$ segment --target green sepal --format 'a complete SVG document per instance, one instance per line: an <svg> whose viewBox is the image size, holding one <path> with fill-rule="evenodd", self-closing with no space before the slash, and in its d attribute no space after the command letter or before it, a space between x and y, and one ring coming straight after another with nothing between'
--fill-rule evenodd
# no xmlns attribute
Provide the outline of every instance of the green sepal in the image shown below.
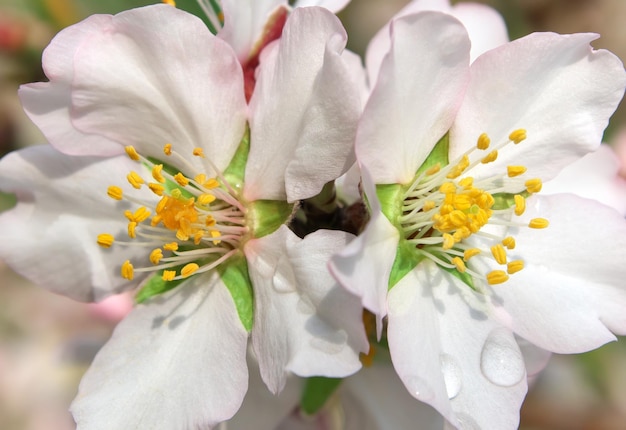
<svg viewBox="0 0 626 430"><path fill-rule="evenodd" d="M401 184L376 184L376 194L381 206L381 210L388 220L400 230L398 219L402 214L402 207L404 188Z"/></svg>
<svg viewBox="0 0 626 430"><path fill-rule="evenodd" d="M395 258L390 275L388 286L389 291L394 286L405 276L411 271L425 258L414 245L403 239L401 239L398 245Z"/></svg>
<svg viewBox="0 0 626 430"><path fill-rule="evenodd" d="M318 412L337 389L343 380L342 378L311 377L306 379L301 399L301 408L307 415L312 415Z"/></svg>
<svg viewBox="0 0 626 430"><path fill-rule="evenodd" d="M184 279L169 281L164 281L162 278L163 270L161 270L153 275L142 287L135 296L135 302L138 304L142 303L154 296L162 294L173 289L188 279ZM178 274L184 265L183 265L166 270L175 270Z"/></svg>
<svg viewBox="0 0 626 430"><path fill-rule="evenodd" d="M427 157L424 162L418 169L415 176L416 177L428 169L438 164L443 168L449 164L449 133L446 133L435 145ZM409 187L412 184L408 184Z"/></svg>
<svg viewBox="0 0 626 430"><path fill-rule="evenodd" d="M243 255L236 255L231 257L228 261L217 267L218 272L222 280L229 291L232 297L236 307L240 321L246 330L250 333L253 323L253 294L251 281L248 272L247 261Z"/></svg>
<svg viewBox="0 0 626 430"><path fill-rule="evenodd" d="M491 196L494 198L494 204L491 209L496 210L500 210L507 209L515 205L514 198L516 194L504 193L498 193ZM526 198L530 196L530 193L526 191L522 191L524 192L516 193Z"/></svg>
<svg viewBox="0 0 626 430"><path fill-rule="evenodd" d="M254 238L260 238L270 234L277 230L281 225L286 223L293 212L294 205L290 204L285 201L263 200L257 200L252 202L248 206L248 210L246 216L248 225L254 233Z"/></svg>
<svg viewBox="0 0 626 430"><path fill-rule="evenodd" d="M250 132L248 127L246 130L234 155L226 169L224 170L223 174L227 182L235 189L241 189L244 181L245 171L247 161L250 149Z"/></svg>

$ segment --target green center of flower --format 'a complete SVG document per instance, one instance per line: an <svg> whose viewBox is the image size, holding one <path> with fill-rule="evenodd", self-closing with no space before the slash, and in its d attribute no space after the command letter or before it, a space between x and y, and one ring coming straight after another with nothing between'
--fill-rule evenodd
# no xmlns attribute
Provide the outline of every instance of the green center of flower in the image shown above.
<svg viewBox="0 0 626 430"><path fill-rule="evenodd" d="M172 144L166 144L163 153L184 167L186 172L193 172L188 176L140 155L133 146L126 147L126 152L131 159L141 163L151 172L151 179L133 170L127 176L128 182L137 190L145 189L161 198L155 205L155 200L125 195L120 187L113 185L108 188L107 195L116 200L126 200L138 209L134 211L127 210L123 213L128 220L127 234L130 241L116 241L113 235L106 233L98 236L97 243L106 249L115 243L147 247L151 249L146 265L137 268L128 260L121 266L121 276L132 281L135 272L160 272L163 281L175 281L214 269L239 251L249 231L246 215L247 209L238 192L213 165L212 170L217 173L217 177L208 177L194 168L183 155L172 150ZM195 148L192 156L202 158L210 165L210 161L206 159L201 148Z"/></svg>
<svg viewBox="0 0 626 430"><path fill-rule="evenodd" d="M507 166L507 171L477 181L469 174L476 165L491 163L497 159L499 150L510 144L516 145L526 139L526 130L520 129L509 134L509 140L490 149L491 143L486 133L479 137L476 145L456 160L443 167L438 163L418 174L414 180L402 193L402 207L396 223L406 242L422 256L432 260L441 267L472 278L484 280L490 284L499 284L508 280L510 275L523 269L524 264L522 259L509 259L507 251L515 248L515 239L511 236L500 236L484 230L487 225L514 227L546 228L549 222L542 218L532 219L527 225L512 221L513 216L519 216L524 213L526 205L525 196L541 191L542 181L536 178L526 180L522 178L527 169L523 166ZM470 259L480 254L486 255L495 260L497 264L503 266L502 270L493 270L484 275L473 269ZM487 249L471 245L469 239L473 236L485 238L493 244ZM511 189L517 190L514 194L509 193Z"/></svg>

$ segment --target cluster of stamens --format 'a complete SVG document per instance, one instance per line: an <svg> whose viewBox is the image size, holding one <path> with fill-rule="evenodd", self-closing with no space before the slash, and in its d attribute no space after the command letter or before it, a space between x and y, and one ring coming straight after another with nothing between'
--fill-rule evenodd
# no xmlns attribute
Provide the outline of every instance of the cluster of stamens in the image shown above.
<svg viewBox="0 0 626 430"><path fill-rule="evenodd" d="M546 228L549 222L542 218L531 219L528 225L511 221L512 216L522 216L526 207L526 196L541 191L542 181L536 178L525 180L518 178L528 170L523 166L507 166L507 172L477 181L466 173L479 164L491 163L497 159L499 150L510 144L516 145L526 139L526 130L520 129L509 134L509 140L490 149L491 140L484 132L478 139L477 144L461 156L459 160L444 167L437 164L418 175L404 195L402 216L400 222L404 237L424 255L439 265L479 279L484 279L490 284L499 284L507 281L510 275L523 270L524 264L520 259L508 260L507 251L515 248L515 239L511 236L498 236L481 230L486 224L513 227ZM498 264L503 266L502 270L493 270L484 276L471 269L470 259L480 254L491 256ZM512 188L518 189L512 196L512 206L504 208L494 208L496 201L494 196L500 193L509 194ZM467 241L473 234L493 241L493 245L487 250L469 245Z"/></svg>
<svg viewBox="0 0 626 430"><path fill-rule="evenodd" d="M132 281L136 272L161 272L163 281L174 281L213 269L237 252L247 229L245 219L245 208L239 200L238 194L205 156L201 148L194 148L192 156L201 158L207 166L217 174L217 178L199 172L180 154L172 150L172 144L166 144L163 149L164 154L179 165L185 166L185 171L196 173L191 177L185 176L182 172L174 173L169 169L142 156L131 145L125 148L128 156L150 170L151 178L148 179L136 171L131 171L126 179L135 190L149 190L148 199L124 193L121 187L114 185L108 186L107 195L116 201L125 200L137 209L133 211L127 209L124 214L128 221L126 234L130 241L117 240L112 234L104 233L98 236L97 243L104 248L110 248L114 243L127 246L139 246L151 248L146 266L137 268L127 259L121 267L121 276Z"/></svg>

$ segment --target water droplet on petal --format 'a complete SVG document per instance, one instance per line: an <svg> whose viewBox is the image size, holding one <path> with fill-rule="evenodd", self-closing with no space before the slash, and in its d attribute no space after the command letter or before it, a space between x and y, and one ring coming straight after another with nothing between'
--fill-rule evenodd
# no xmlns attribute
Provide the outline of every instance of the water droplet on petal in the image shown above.
<svg viewBox="0 0 626 430"><path fill-rule="evenodd" d="M462 371L455 358L448 354L443 353L440 357L442 371L448 397L452 399L458 395L462 386Z"/></svg>
<svg viewBox="0 0 626 430"><path fill-rule="evenodd" d="M427 401L431 400L435 397L435 393L429 383L422 378L418 376L409 376L406 381L407 388L415 397L422 401Z"/></svg>
<svg viewBox="0 0 626 430"><path fill-rule="evenodd" d="M481 354L481 369L483 374L488 380L497 385L506 387L515 385L521 381L526 375L525 366L521 352L513 336L507 329L501 328L497 328L490 333L486 341Z"/></svg>

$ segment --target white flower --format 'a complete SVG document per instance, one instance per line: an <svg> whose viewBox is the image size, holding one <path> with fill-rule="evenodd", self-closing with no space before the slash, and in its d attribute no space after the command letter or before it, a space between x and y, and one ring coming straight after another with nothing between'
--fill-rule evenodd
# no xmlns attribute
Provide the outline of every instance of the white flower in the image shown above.
<svg viewBox="0 0 626 430"><path fill-rule="evenodd" d="M324 267L329 256L350 239L347 233L320 231L300 240L285 226L295 201L316 195L326 182L338 177L351 162L352 142L361 101L342 56L346 35L337 18L323 8L298 8L288 18L280 41L265 49L250 104L245 103L242 67L230 45L213 35L198 18L164 4L109 15L96 15L59 33L44 53L43 65L50 82L26 85L19 91L26 111L52 144L10 154L0 162L2 190L18 194L18 206L0 217L0 256L19 272L47 288L80 300L97 300L144 283L139 295L143 300L118 327L82 381L72 411L80 428L205 428L231 417L238 410L247 388L246 352L249 335L265 383L274 394L283 388L288 373L342 377L359 369L358 352L366 348L359 302L337 286Z"/></svg>
<svg viewBox="0 0 626 430"><path fill-rule="evenodd" d="M378 316L380 336L383 316L388 318L387 336L394 366L410 394L436 408L455 428L516 429L519 408L527 389L525 363L514 334L543 349L564 354L593 349L626 332L626 292L623 287L626 252L626 224L618 211L571 194L537 195L543 182L554 178L561 169L598 147L608 119L623 95L626 80L622 64L610 52L592 50L589 44L597 35L534 34L483 53L470 65L470 45L466 30L458 20L441 13L425 12L397 18L390 25L391 42L357 131L356 152L363 174L363 186L372 214L364 232L331 262L333 273L351 291L362 297L363 304Z"/></svg>

